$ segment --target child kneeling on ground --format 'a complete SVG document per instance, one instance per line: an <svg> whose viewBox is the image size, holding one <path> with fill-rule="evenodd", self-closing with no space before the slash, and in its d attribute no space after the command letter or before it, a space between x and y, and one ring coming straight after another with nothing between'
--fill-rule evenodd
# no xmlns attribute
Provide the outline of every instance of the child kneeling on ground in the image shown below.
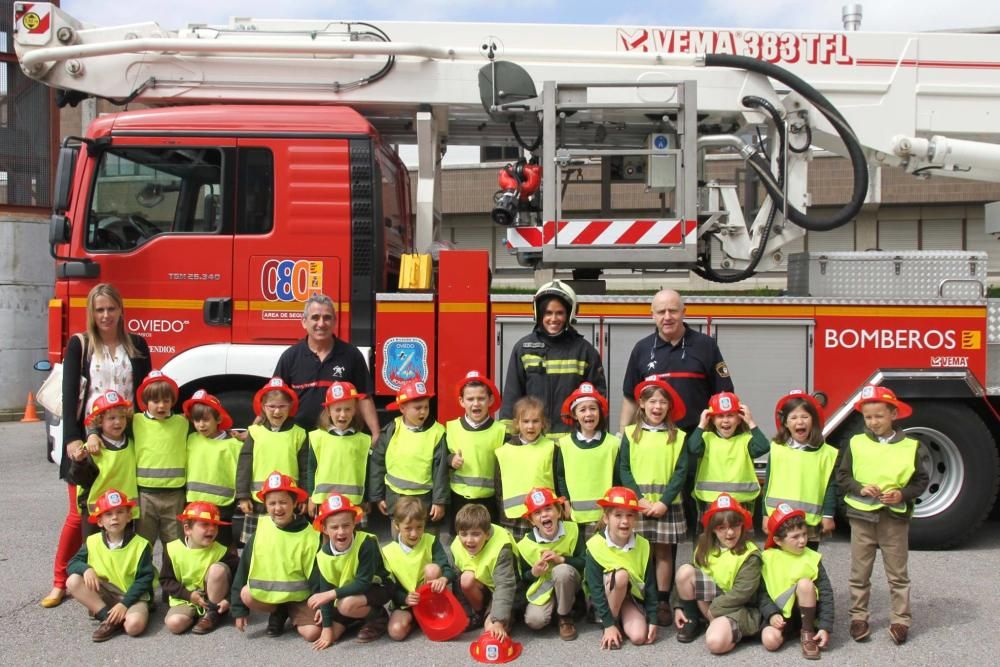
<svg viewBox="0 0 1000 667"><path fill-rule="evenodd" d="M477 629L481 626L499 640L506 637L510 626L512 608L517 587L516 548L512 536L502 526L490 524L490 515L487 508L477 503L471 503L463 507L455 517L457 537L451 544L456 569L460 571L460 587L473 613L468 629Z"/></svg>

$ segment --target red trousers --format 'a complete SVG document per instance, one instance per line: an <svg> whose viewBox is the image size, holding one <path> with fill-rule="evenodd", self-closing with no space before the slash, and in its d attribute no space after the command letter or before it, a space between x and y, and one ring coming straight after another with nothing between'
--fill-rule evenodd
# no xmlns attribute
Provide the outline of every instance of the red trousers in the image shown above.
<svg viewBox="0 0 1000 667"><path fill-rule="evenodd" d="M73 484L67 484L69 507L61 532L55 557L54 568L53 587L65 589L67 577L66 569L70 561L82 546L81 519L77 506L77 487Z"/></svg>

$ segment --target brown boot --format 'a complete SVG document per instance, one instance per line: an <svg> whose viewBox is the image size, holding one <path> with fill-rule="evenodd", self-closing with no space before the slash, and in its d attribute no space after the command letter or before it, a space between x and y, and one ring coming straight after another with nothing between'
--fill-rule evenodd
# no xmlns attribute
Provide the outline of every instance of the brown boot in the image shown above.
<svg viewBox="0 0 1000 667"><path fill-rule="evenodd" d="M121 623L113 624L106 620L101 622L92 635L92 642L104 642L109 640L121 633L123 630L123 624Z"/></svg>
<svg viewBox="0 0 1000 667"><path fill-rule="evenodd" d="M571 641L576 639L578 635L572 615L560 615L558 618L558 627L560 640Z"/></svg>
<svg viewBox="0 0 1000 667"><path fill-rule="evenodd" d="M360 643L369 643L381 637L386 633L388 625L388 615L384 609L377 609L371 614L359 631L356 640Z"/></svg>
<svg viewBox="0 0 1000 667"><path fill-rule="evenodd" d="M815 637L815 633L813 632L803 630L800 635L802 653L804 658L810 660L820 660L820 649Z"/></svg>
<svg viewBox="0 0 1000 667"><path fill-rule="evenodd" d="M658 626L667 627L673 625L673 620L674 620L672 607L668 601L659 601L657 608L656 623Z"/></svg>
<svg viewBox="0 0 1000 667"><path fill-rule="evenodd" d="M902 624L894 623L889 626L889 635L896 645L901 645L907 642L908 636L908 626Z"/></svg>
<svg viewBox="0 0 1000 667"><path fill-rule="evenodd" d="M860 642L866 640L870 634L870 628L867 621L858 620L854 620L850 622L849 633L853 641Z"/></svg>
<svg viewBox="0 0 1000 667"><path fill-rule="evenodd" d="M218 627L221 621L221 615L215 610L209 610L196 622L192 629L192 633L198 635L208 634Z"/></svg>

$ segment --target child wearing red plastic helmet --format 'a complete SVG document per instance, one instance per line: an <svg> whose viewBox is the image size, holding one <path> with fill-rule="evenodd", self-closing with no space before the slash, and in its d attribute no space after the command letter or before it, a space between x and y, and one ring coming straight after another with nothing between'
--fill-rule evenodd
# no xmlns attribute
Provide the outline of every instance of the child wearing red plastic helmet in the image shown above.
<svg viewBox="0 0 1000 667"><path fill-rule="evenodd" d="M107 641L123 631L132 636L139 636L147 627L155 577L151 546L148 541L134 532L132 513L135 503L119 490L112 488L101 493L88 520L100 527L101 532L89 536L67 567L67 590L101 623L91 636L94 642Z"/></svg>
<svg viewBox="0 0 1000 667"><path fill-rule="evenodd" d="M758 547L747 538L752 523L751 514L727 493L721 493L706 510L701 518L703 530L696 543L691 564L682 565L677 571L672 599L678 642L692 643L705 627L707 620L706 646L710 652L717 655L729 652L746 636L759 632L761 615L757 605L762 563Z"/></svg>
<svg viewBox="0 0 1000 667"><path fill-rule="evenodd" d="M292 420L298 410L298 394L280 378L271 378L255 395L253 402L258 421L248 427L238 462L236 496L239 507L245 516L241 540L245 544L255 530L258 520L265 512L264 506L252 499L260 490L266 477L275 470L294 479L300 488L304 486L307 464L306 431Z"/></svg>
<svg viewBox="0 0 1000 667"><path fill-rule="evenodd" d="M799 634L803 656L807 659L820 659L820 649L828 646L834 618L834 602L833 589L822 562L820 554L807 546L808 534L805 512L780 502L767 520L769 534L762 557L762 582L759 603L763 621L762 642L768 651L777 651L788 637Z"/></svg>
<svg viewBox="0 0 1000 667"><path fill-rule="evenodd" d="M106 391L95 400L85 421L88 429L96 428L100 446L81 445L76 450L67 452L72 459L69 471L70 479L81 487L77 495L81 516L86 517L96 511L98 498L111 487L117 489L131 499L135 499L138 494L136 472L135 446L128 427L132 415L131 402L115 391ZM84 538L98 532L95 523L83 520L81 527ZM133 501L131 513L134 519L139 518L139 509Z"/></svg>
<svg viewBox="0 0 1000 667"><path fill-rule="evenodd" d="M313 649L323 650L338 640L348 628L360 626L356 641L363 643L371 642L385 634L388 620L384 605L390 600L390 592L386 586L388 576L376 536L356 529L363 515L363 510L352 503L347 496L332 492L319 507L313 527L328 538L316 555L316 565L313 578L313 592L307 603L310 609L322 611L322 630L310 627L311 635L302 634L308 641L312 635Z"/></svg>
<svg viewBox="0 0 1000 667"><path fill-rule="evenodd" d="M396 501L402 496L412 496L418 498L425 508L429 508L430 530L436 533L449 499L448 456L444 426L430 416L430 400L434 395L423 381L409 381L399 388L396 401L386 406L391 410L399 410L401 415L383 429L373 449L369 465L369 483L370 499L386 517L393 513Z"/></svg>
<svg viewBox="0 0 1000 667"><path fill-rule="evenodd" d="M585 586L598 619L604 628L601 643L602 649L616 649L622 647L622 631L634 645L652 644L657 636L657 594L654 565L648 540L634 532L640 509L638 497L630 488L617 486L607 489L597 501L602 510L605 529L587 540L584 572Z"/></svg>
<svg viewBox="0 0 1000 667"><path fill-rule="evenodd" d="M393 607L389 621L388 634L393 640L401 641L407 637L412 630L414 619L412 608L420 603L421 597L418 590L424 584L430 585L433 592L441 594L455 578L455 573L439 540L436 536L426 531L427 511L418 499L412 496L404 496L397 500L393 514L393 530L396 534L396 539L382 548L384 563L396 585L393 597Z"/></svg>
<svg viewBox="0 0 1000 667"><path fill-rule="evenodd" d="M622 485L632 489L639 498L641 512L636 530L653 545L658 593L658 625L669 626L673 617L669 599L673 581L675 545L688 533L681 495L688 469L688 457L685 432L677 428L676 422L685 416L686 408L678 393L664 380L651 376L636 386L634 393L637 407L634 424L623 434L618 460L618 470Z"/></svg>
<svg viewBox="0 0 1000 667"><path fill-rule="evenodd" d="M232 575L238 569L239 559L235 551L218 541L217 537L228 524L221 519L219 509L211 502L193 501L177 517L183 528L183 538L171 542L166 545L160 570L160 584L169 604L164 623L173 634L181 634L191 629L194 634L209 634L220 624L230 605L228 598Z"/></svg>
<svg viewBox="0 0 1000 667"><path fill-rule="evenodd" d="M514 405L511 432L505 443L495 451L497 462L494 486L499 505L500 518L499 523L510 532L517 541L532 530L532 524L524 517L526 493L533 488L555 488L554 468L555 442L546 435L547 428L544 405L540 399L531 395L520 398Z"/></svg>
<svg viewBox="0 0 1000 667"><path fill-rule="evenodd" d="M762 495L765 514L771 516L779 504L785 503L804 512L809 534L809 548L817 551L822 536L830 534L835 529L836 497L836 484L833 478L839 451L825 443L823 435L823 410L817 400L802 390L793 390L778 400L775 409L775 421L778 430L772 442L766 468ZM769 524L765 519L763 526L766 533Z"/></svg>
<svg viewBox="0 0 1000 667"><path fill-rule="evenodd" d="M597 501L603 497L605 491L618 482L616 463L620 445L619 438L607 432L608 404L606 398L599 393L594 385L584 382L567 397L562 408L563 421L568 425L575 425L574 429L559 440L554 461L556 492L569 500L569 518L580 525L587 539L596 532L603 513Z"/></svg>
<svg viewBox="0 0 1000 667"><path fill-rule="evenodd" d="M699 425L688 438L689 451L700 458L697 464L693 496L697 500L700 513L722 493L727 493L739 502L747 505L752 512L755 499L759 496L760 491L753 460L770 451L770 441L757 426L747 405L731 392L722 392L711 397L708 406L701 414Z"/></svg>
<svg viewBox="0 0 1000 667"><path fill-rule="evenodd" d="M577 633L573 616L574 604L581 585L585 559L585 547L577 524L562 520L561 509L565 499L558 497L548 488L533 488L526 494L526 515L534 528L516 544L522 563L522 580L527 587L526 594L525 625L534 630L540 630L549 625L554 611L557 616L560 639L568 641L576 639Z"/></svg>
<svg viewBox="0 0 1000 667"><path fill-rule="evenodd" d="M357 506L366 498L367 466L371 448L371 436L363 432L361 417L357 407L359 401L367 398L366 394L360 393L352 383L338 381L332 383L327 390L317 428L309 433L308 459L306 471L305 488L310 495L308 506L308 516L315 516L317 509L331 493L340 493L348 497Z"/></svg>
<svg viewBox="0 0 1000 667"><path fill-rule="evenodd" d="M267 636L277 637L284 633L286 621L290 619L302 638L312 642L318 638L320 629L315 620L315 612L305 604L311 593L310 578L321 541L309 522L296 511L307 500L307 495L290 476L276 470L265 477L257 496L266 509L268 515L260 517L257 528L243 549L230 593L231 609L238 631L246 631L250 610L269 613L266 631Z"/></svg>
<svg viewBox="0 0 1000 667"><path fill-rule="evenodd" d="M189 420L193 429L187 439L187 475L186 498L188 502L205 502L213 504L218 510L221 522L217 527L216 541L226 547L234 544L231 523L236 507L236 482L238 462L243 443L228 432L233 426L232 419L217 397L199 388L183 405L183 413Z"/></svg>
<svg viewBox="0 0 1000 667"><path fill-rule="evenodd" d="M909 603L908 542L909 527L915 500L928 486L931 460L925 446L917 440L906 436L895 422L912 414L912 407L897 398L890 388L870 385L863 388L854 408L864 417L864 432L852 437L848 446L841 450L841 460L837 470L837 480L847 506L847 516L851 526L851 566L849 580L851 600L849 633L854 641L864 641L870 634L868 603L870 595L871 577L876 551L880 551L889 586L891 605L889 635L897 645L907 642L912 617Z"/></svg>

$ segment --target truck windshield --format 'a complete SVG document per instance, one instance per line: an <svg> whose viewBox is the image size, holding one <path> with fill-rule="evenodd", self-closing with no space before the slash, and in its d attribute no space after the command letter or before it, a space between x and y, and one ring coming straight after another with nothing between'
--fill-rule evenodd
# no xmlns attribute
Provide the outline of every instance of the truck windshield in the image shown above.
<svg viewBox="0 0 1000 667"><path fill-rule="evenodd" d="M222 151L214 148L144 147L111 148L102 154L93 187L87 223L86 246L88 250L109 251L128 251L158 235L166 233L187 233L210 234L219 232L222 226Z"/></svg>

